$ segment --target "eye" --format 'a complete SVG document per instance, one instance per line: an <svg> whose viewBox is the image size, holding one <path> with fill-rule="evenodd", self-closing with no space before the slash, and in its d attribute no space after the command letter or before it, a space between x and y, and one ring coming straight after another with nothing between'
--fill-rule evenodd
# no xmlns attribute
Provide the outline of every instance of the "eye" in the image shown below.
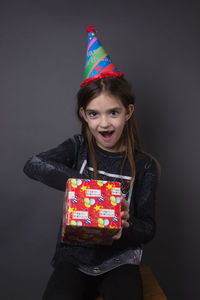
<svg viewBox="0 0 200 300"><path fill-rule="evenodd" d="M111 116L116 116L120 113L116 110L113 110L110 112Z"/></svg>
<svg viewBox="0 0 200 300"><path fill-rule="evenodd" d="M88 116L91 118L93 118L97 116L97 113L94 111L90 111L89 113L88 111Z"/></svg>

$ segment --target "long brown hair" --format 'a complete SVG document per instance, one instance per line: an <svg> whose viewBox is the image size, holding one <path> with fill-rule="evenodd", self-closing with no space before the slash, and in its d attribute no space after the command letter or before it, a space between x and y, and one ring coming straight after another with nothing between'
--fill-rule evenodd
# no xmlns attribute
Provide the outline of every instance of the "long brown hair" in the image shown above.
<svg viewBox="0 0 200 300"><path fill-rule="evenodd" d="M86 138L88 143L90 156L94 170L94 179L98 179L97 162L95 151L95 140L88 127L88 124L80 114L80 108L82 107L85 111L88 104L92 100L98 96L103 92L116 97L121 100L122 103L127 111L128 113L129 104L135 104L135 98L131 89L131 85L129 83L125 78L121 77L117 77L113 78L104 78L90 82L90 83L82 87L77 94L77 115L82 124L81 131L82 135ZM119 142L125 146L124 157L121 166L121 174L126 160L128 158L131 167L132 179L134 182L136 172L134 158L134 150L137 150L143 152L139 135L135 112L134 112L127 122L126 122Z"/></svg>

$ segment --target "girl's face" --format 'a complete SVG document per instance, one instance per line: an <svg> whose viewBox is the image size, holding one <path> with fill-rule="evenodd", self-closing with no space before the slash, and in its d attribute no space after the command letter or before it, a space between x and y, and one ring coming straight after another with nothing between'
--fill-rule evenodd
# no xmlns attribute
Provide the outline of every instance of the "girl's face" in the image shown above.
<svg viewBox="0 0 200 300"><path fill-rule="evenodd" d="M98 96L90 101L85 110L82 108L80 108L80 112L83 117L87 123L90 130L95 139L98 146L103 149L108 151L115 152L119 152L124 150L124 145L119 145L119 141L123 131L126 122L131 116L134 110L134 105L129 103L129 111L127 112L120 99L106 93L102 93Z"/></svg>

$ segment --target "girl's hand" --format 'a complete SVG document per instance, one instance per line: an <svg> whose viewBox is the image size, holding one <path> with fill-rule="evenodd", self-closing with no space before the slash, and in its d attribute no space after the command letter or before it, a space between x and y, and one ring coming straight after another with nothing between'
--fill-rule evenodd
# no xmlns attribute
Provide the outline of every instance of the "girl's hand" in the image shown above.
<svg viewBox="0 0 200 300"><path fill-rule="evenodd" d="M127 200L122 196L120 197L121 207L121 228L117 234L112 237L112 239L116 240L120 239L121 235L122 235L122 231L124 227L127 228L130 226L128 222L127 221L129 218L130 217L129 212L129 205Z"/></svg>

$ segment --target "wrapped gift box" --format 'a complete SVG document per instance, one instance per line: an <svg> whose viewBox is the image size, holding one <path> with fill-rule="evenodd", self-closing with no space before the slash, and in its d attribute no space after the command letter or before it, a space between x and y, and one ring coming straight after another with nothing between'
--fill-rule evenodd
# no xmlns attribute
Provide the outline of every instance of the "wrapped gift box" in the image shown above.
<svg viewBox="0 0 200 300"><path fill-rule="evenodd" d="M75 243L80 242L100 244L112 244L112 236L116 234L121 227L121 219L120 214L121 210L120 199L121 191L119 182L109 181L76 179L72 178L66 182L66 190L64 200L62 231L62 242L70 242Z"/></svg>

